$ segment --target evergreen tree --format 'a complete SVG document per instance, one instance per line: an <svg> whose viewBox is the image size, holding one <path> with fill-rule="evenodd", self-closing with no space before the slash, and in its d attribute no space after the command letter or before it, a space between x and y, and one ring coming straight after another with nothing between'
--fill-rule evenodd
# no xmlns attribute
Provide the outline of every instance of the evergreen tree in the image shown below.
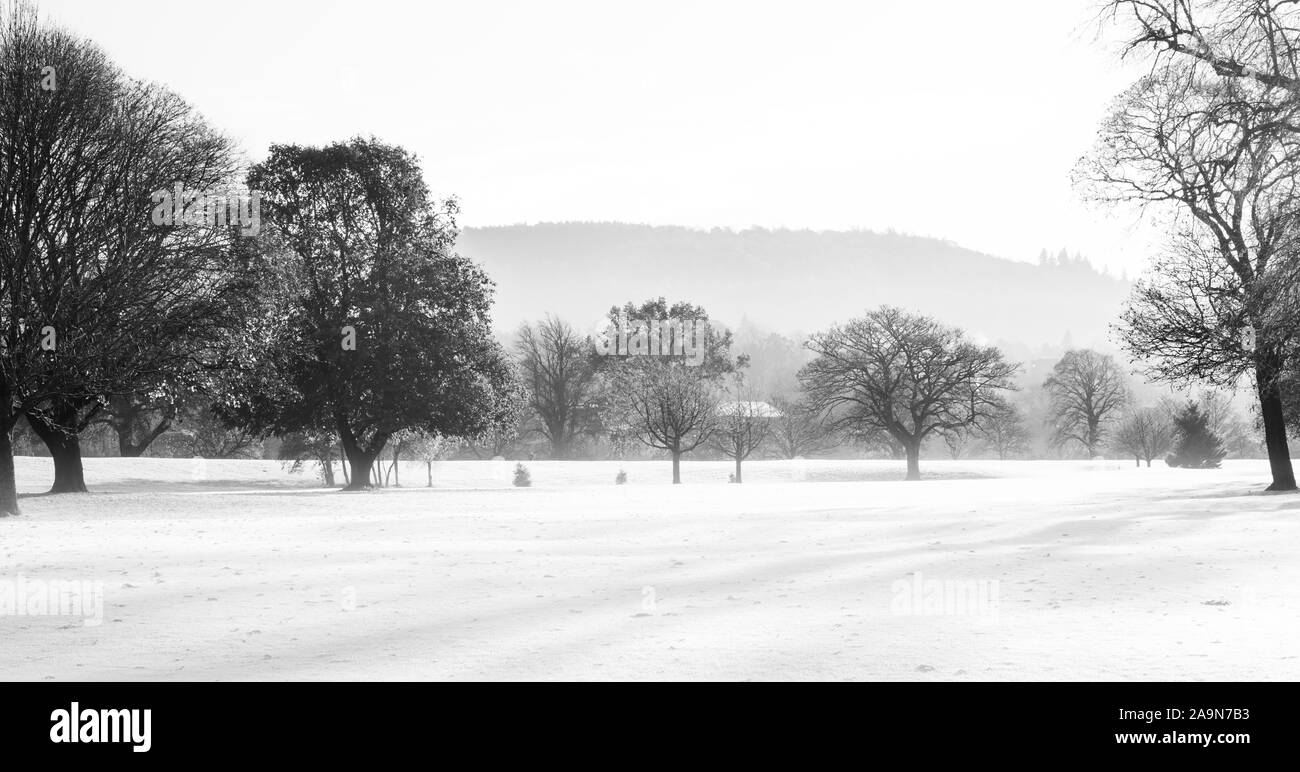
<svg viewBox="0 0 1300 772"><path fill-rule="evenodd" d="M1193 402L1189 402L1174 418L1177 440L1174 453L1165 459L1170 467L1201 469L1219 468L1226 453L1221 440L1209 427L1209 417Z"/></svg>

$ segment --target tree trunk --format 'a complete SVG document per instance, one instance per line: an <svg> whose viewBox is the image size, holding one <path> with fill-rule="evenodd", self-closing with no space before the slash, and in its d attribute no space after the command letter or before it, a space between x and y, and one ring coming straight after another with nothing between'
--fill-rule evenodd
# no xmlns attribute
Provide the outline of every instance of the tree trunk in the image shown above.
<svg viewBox="0 0 1300 772"><path fill-rule="evenodd" d="M132 458L141 457L147 448L160 436L171 427L171 419L164 418L153 428L147 431L139 442L132 442L132 434L129 422L123 422L113 421L112 426L117 436L119 455L124 458Z"/></svg>
<svg viewBox="0 0 1300 772"><path fill-rule="evenodd" d="M0 429L0 517L20 514L17 498L14 459L10 431Z"/></svg>
<svg viewBox="0 0 1300 772"><path fill-rule="evenodd" d="M428 480L427 487L432 488L432 461L427 461L427 470Z"/></svg>
<svg viewBox="0 0 1300 772"><path fill-rule="evenodd" d="M1286 434L1285 418L1282 399L1275 376L1277 369L1261 361L1256 368L1257 387L1260 404L1261 416L1265 431L1265 439L1272 476L1272 483L1266 490L1273 491L1290 491L1298 489L1291 461Z"/></svg>
<svg viewBox="0 0 1300 772"><path fill-rule="evenodd" d="M738 484L742 483L742 460L740 456L737 456L735 460L735 469L734 482Z"/></svg>
<svg viewBox="0 0 1300 772"><path fill-rule="evenodd" d="M344 466L347 482L343 490L348 491L355 491L366 490L372 487L372 468L376 454L364 452L349 436L342 439L341 443L346 462Z"/></svg>
<svg viewBox="0 0 1300 772"><path fill-rule="evenodd" d="M674 451L672 454L672 466L673 484L681 484L680 466L681 454L682 453Z"/></svg>
<svg viewBox="0 0 1300 772"><path fill-rule="evenodd" d="M75 408L64 408L52 416L55 426L39 418L29 419L28 423L46 446L50 453L55 466L55 478L49 493L54 494L74 492L86 492L80 444L80 439L74 428L69 428L69 424L75 424ZM67 413L71 409L71 416Z"/></svg>
<svg viewBox="0 0 1300 772"><path fill-rule="evenodd" d="M1135 459L1135 466L1139 467L1140 469L1142 461L1140 457L1139 457Z"/></svg>
<svg viewBox="0 0 1300 772"><path fill-rule="evenodd" d="M325 455L322 461L322 472L323 482L326 487L335 487L335 480L333 466L333 454L331 448Z"/></svg>
<svg viewBox="0 0 1300 772"><path fill-rule="evenodd" d="M346 419L344 414L338 412L335 419L341 446L348 463L345 467L345 473L349 480L343 491L365 490L381 482L374 468L374 463L381 455L390 435L383 433L378 433L371 439L369 448L362 448ZM349 475L346 466L352 467Z"/></svg>
<svg viewBox="0 0 1300 772"><path fill-rule="evenodd" d="M350 467L349 481L342 490L353 491L367 490L373 487L371 480L374 457L358 451L354 453L347 453L348 466Z"/></svg>
<svg viewBox="0 0 1300 772"><path fill-rule="evenodd" d="M125 430L114 426L118 440L118 444L119 456L123 458L136 458L142 455L144 448L132 443L129 429Z"/></svg>
<svg viewBox="0 0 1300 772"><path fill-rule="evenodd" d="M88 492L85 483L79 436L73 435L66 439L69 440L58 448L50 448L55 467L55 479L49 493Z"/></svg>
<svg viewBox="0 0 1300 772"><path fill-rule="evenodd" d="M920 443L916 442L905 446L907 465L907 473L906 480L912 481L921 479L919 465Z"/></svg>

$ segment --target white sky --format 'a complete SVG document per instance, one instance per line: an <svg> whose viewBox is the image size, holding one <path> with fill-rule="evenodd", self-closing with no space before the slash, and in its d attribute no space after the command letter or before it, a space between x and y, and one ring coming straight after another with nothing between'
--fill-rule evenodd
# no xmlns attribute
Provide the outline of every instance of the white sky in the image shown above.
<svg viewBox="0 0 1300 772"><path fill-rule="evenodd" d="M1070 189L1069 170L1090 146L1106 105L1140 70L1140 62L1119 67L1117 46L1096 37L1096 0L1018 0L899 2L570 1L276 0L164 3L153 0L39 0L44 15L96 40L131 74L167 83L260 160L271 142L320 144L362 133L400 144L419 154L434 192L461 197L464 226L569 220L607 220L697 226L894 229L939 237L1007 258L1032 260L1042 247L1084 252L1097 263L1136 273L1148 256L1135 213L1095 211Z"/></svg>

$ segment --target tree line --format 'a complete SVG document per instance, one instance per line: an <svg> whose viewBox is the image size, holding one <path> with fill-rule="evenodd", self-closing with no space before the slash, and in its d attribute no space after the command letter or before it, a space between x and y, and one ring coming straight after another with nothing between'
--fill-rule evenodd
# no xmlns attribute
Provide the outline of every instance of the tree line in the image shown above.
<svg viewBox="0 0 1300 772"><path fill-rule="evenodd" d="M600 355L591 334L552 317L523 327L510 347L497 340L491 325L493 282L477 264L456 252L458 204L432 198L416 156L376 138L359 137L319 147L277 143L260 163L246 164L238 147L170 89L128 77L93 43L40 20L31 5L18 4L0 24L0 509L15 515L14 435L21 421L53 457L52 493L85 491L81 442L89 431L112 430L121 455L138 455L178 431L228 453L274 437L289 460L318 459L330 485L337 451L349 491L397 480L401 456L432 462L458 449L496 457L524 435L543 438L552 457L570 458L596 438L616 455L638 445L669 458L675 483L687 454L709 453L734 460L736 483L753 453L811 456L848 443L898 456L917 480L923 450L942 442L956 457L974 437L1004 457L1025 454L1026 418L1013 397L1021 368L998 349L923 314L885 305L810 337L790 391L759 392L748 356L733 353L733 334L696 304L659 298L613 305L607 318L674 322L663 350L640 356ZM1197 25L1193 15L1150 16L1165 5L1114 2L1133 13L1142 32L1134 45L1162 45L1159 66L1120 99L1096 149L1080 166L1080 181L1105 199L1165 204L1172 210L1170 250L1138 288L1117 328L1129 352L1157 378L1227 387L1252 376L1276 490L1294 488L1286 437L1297 411L1294 219L1294 75L1267 62L1213 58L1220 30L1169 33L1168 24ZM1148 427L1175 424L1185 437L1205 418L1135 405L1119 364L1094 350L1069 351L1042 385L1053 444L1095 456L1112 447L1139 458L1161 444ZM1242 22L1243 41L1290 42L1289 32ZM258 207L228 218L212 201L252 200ZM1208 34L1206 45L1186 49L1191 34ZM160 200L175 208L159 219Z"/></svg>

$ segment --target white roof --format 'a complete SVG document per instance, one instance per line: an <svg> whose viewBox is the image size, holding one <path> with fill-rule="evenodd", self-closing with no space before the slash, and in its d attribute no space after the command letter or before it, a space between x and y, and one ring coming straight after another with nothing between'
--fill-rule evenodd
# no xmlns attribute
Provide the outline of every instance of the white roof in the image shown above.
<svg viewBox="0 0 1300 772"><path fill-rule="evenodd" d="M756 401L732 401L719 404L718 413L725 416L746 416L766 418L782 417L783 414L769 403Z"/></svg>

